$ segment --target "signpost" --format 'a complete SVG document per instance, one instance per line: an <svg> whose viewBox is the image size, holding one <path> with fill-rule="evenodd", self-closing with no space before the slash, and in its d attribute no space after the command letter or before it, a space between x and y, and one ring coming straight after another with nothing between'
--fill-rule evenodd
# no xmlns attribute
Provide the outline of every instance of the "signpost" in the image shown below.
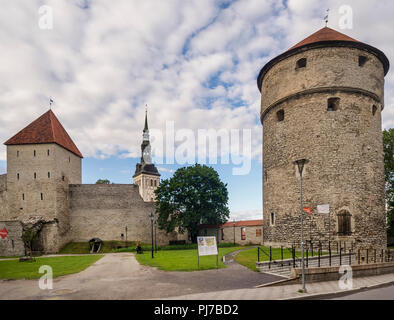
<svg viewBox="0 0 394 320"><path fill-rule="evenodd" d="M328 204L325 204L321 205L317 205L317 210L319 214L328 214L329 224L328 229L329 227L329 242L331 239L331 224L330 209L330 205Z"/></svg>
<svg viewBox="0 0 394 320"><path fill-rule="evenodd" d="M198 251L198 269L199 267L199 257L201 256L216 255L217 257L216 261L217 263L217 269L218 267L218 252L216 240L216 237L212 236L205 237L199 236L197 237Z"/></svg>

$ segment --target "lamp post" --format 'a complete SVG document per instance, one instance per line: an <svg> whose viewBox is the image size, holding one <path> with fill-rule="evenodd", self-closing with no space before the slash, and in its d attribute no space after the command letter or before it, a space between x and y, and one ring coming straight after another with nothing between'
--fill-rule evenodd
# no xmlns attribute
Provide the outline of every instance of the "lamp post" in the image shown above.
<svg viewBox="0 0 394 320"><path fill-rule="evenodd" d="M309 161L306 159L295 160L295 164L297 164L300 176L300 212L301 232L301 241L302 261L302 288L304 292L306 292L305 279L305 273L304 252L304 245L303 224L303 210L302 189L302 176L304 165Z"/></svg>
<svg viewBox="0 0 394 320"><path fill-rule="evenodd" d="M128 229L126 225L125 229L126 239L126 249L128 247L127 240L127 233Z"/></svg>
<svg viewBox="0 0 394 320"><path fill-rule="evenodd" d="M152 212L150 216L149 215L151 222L151 228L152 244L152 251L151 249L152 256L152 260L154 257L154 240L153 229L154 215Z"/></svg>
<svg viewBox="0 0 394 320"><path fill-rule="evenodd" d="M155 245L155 253L157 253L157 222L155 219L154 224L154 229Z"/></svg>
<svg viewBox="0 0 394 320"><path fill-rule="evenodd" d="M233 233L234 245L235 247L235 228L236 222L235 224L235 219L233 219Z"/></svg>

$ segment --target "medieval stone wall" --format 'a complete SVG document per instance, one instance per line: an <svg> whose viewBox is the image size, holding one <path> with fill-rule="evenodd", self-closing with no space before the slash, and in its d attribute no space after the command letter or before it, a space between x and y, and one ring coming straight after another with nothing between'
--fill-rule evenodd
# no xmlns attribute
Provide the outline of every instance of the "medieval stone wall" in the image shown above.
<svg viewBox="0 0 394 320"><path fill-rule="evenodd" d="M81 159L72 153L56 144L32 144L30 145L13 145L7 146L7 182L9 211L4 220L19 220L26 225L33 225L41 221L44 226L39 238L46 253L56 252L68 241L69 227L68 194L68 187L70 182L81 183Z"/></svg>
<svg viewBox="0 0 394 320"><path fill-rule="evenodd" d="M128 241L140 241L144 243L151 243L151 223L149 216L154 211L154 203L144 202L139 193L138 186L134 185L108 184L100 185L70 185L70 234L69 238L74 242L87 241L92 238L97 237L103 240L122 240L121 234L125 235L125 228L127 225L128 231ZM157 229L157 243L161 245L166 245L171 240L177 240L177 236L174 232L168 235L163 231Z"/></svg>
<svg viewBox="0 0 394 320"><path fill-rule="evenodd" d="M7 175L5 174L1 175L0 176L0 221L3 220L5 220L8 216L8 208L7 189Z"/></svg>
<svg viewBox="0 0 394 320"><path fill-rule="evenodd" d="M384 197L384 172L381 124L381 111L383 104L383 93L384 75L382 63L373 55L357 49L343 48L321 48L305 51L281 61L268 71L262 86L262 111L265 115L263 121L263 177L264 241L267 245L286 245L295 241L300 242L300 207L299 200L300 180L295 160L305 158L309 160L304 169L303 178L303 205L312 207L312 215L305 214L304 234L306 239L319 240L351 240L362 246L386 247L386 231ZM351 236L338 236L338 221L337 214L345 210L351 214ZM327 111L328 98L339 98L339 104L336 111ZM317 213L316 208L318 204L330 204L331 210L329 215ZM298 70L294 67L300 57L307 57L307 66ZM368 56L368 61L361 68L358 64L358 55ZM283 121L279 121L278 113L281 109L284 115Z"/></svg>
<svg viewBox="0 0 394 320"><path fill-rule="evenodd" d="M384 103L384 72L383 65L376 56L365 51L354 48L327 47L323 48L316 48L300 52L285 59L277 63L268 71L263 80L261 91L261 112L263 113L267 108L280 100L295 94L308 90L337 87L360 89L377 96L382 104ZM296 62L302 58L307 58L307 63L305 68L296 68ZM364 66L360 67L358 63L359 56L366 56L368 59Z"/></svg>
<svg viewBox="0 0 394 320"><path fill-rule="evenodd" d="M22 234L23 230L21 222L17 221L0 221L0 230L6 228L8 235L3 240L0 236L0 256L23 256L25 252L24 245L22 239Z"/></svg>

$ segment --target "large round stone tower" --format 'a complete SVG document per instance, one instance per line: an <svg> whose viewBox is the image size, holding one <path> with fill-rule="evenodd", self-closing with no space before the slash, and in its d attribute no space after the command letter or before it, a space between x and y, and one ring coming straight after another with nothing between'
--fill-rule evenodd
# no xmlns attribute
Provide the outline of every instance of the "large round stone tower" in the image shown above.
<svg viewBox="0 0 394 320"><path fill-rule="evenodd" d="M294 242L299 243L301 238L300 215L300 177L295 160L307 159L303 172L303 207L311 207L311 214L304 214L304 235L306 240L339 240L351 241L362 247L385 247L387 242L384 191L384 171L381 115L384 105L384 78L389 68L389 61L382 51L329 28L325 27L267 63L260 71L257 82L261 95L261 121L263 125L263 187L264 243L268 245L287 245ZM329 213L319 213L316 206L329 204Z"/></svg>

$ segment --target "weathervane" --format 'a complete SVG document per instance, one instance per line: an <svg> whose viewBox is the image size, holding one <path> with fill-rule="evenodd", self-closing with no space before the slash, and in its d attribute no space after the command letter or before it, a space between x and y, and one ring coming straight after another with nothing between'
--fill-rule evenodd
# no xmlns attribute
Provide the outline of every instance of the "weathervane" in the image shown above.
<svg viewBox="0 0 394 320"><path fill-rule="evenodd" d="M329 13L330 9L328 9L326 10L327 14L324 18L326 26L326 28L329 20Z"/></svg>
<svg viewBox="0 0 394 320"><path fill-rule="evenodd" d="M54 101L51 97L49 100L49 105L51 110L52 105Z"/></svg>

